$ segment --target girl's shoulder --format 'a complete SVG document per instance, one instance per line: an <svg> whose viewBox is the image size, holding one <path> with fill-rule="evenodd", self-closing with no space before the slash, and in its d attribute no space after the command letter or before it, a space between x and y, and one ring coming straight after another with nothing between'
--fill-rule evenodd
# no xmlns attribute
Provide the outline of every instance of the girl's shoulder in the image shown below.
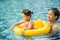
<svg viewBox="0 0 60 40"><path fill-rule="evenodd" d="M34 21L30 20L29 23L33 24L33 22Z"/></svg>

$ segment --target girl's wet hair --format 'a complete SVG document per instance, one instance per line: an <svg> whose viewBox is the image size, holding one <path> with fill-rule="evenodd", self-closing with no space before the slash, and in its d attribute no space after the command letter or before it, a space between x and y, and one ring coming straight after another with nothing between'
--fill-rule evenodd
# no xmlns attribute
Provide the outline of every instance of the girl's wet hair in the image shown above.
<svg viewBox="0 0 60 40"><path fill-rule="evenodd" d="M58 17L54 20L58 20L60 15L60 11L56 8L52 8L47 11L52 10L55 16L56 16Z"/></svg>
<svg viewBox="0 0 60 40"><path fill-rule="evenodd" d="M30 15L34 13L28 9L25 9L21 12L23 13L27 16L31 16L30 17L32 16Z"/></svg>

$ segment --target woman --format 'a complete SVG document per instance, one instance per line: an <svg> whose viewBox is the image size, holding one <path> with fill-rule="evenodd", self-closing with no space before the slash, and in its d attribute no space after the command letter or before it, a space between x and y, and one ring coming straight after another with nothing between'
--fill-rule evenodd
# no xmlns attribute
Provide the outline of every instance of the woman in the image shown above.
<svg viewBox="0 0 60 40"><path fill-rule="evenodd" d="M48 37L52 40L60 40L60 33L59 28L57 24L57 20L59 19L60 13L58 9L56 8L52 8L48 10L48 14L47 18L48 16L48 21L51 26L51 29L49 33L46 35L49 35L45 37Z"/></svg>

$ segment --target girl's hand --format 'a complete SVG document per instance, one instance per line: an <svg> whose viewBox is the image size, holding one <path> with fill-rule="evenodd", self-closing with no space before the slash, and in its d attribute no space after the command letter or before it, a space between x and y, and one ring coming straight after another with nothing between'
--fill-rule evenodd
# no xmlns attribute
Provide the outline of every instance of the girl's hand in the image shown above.
<svg viewBox="0 0 60 40"><path fill-rule="evenodd" d="M24 30L26 29L23 29L19 32L21 32L23 36L24 33Z"/></svg>
<svg viewBox="0 0 60 40"><path fill-rule="evenodd" d="M12 27L10 27L10 30L12 30Z"/></svg>
<svg viewBox="0 0 60 40"><path fill-rule="evenodd" d="M13 26L11 26L10 29L11 31L13 28Z"/></svg>

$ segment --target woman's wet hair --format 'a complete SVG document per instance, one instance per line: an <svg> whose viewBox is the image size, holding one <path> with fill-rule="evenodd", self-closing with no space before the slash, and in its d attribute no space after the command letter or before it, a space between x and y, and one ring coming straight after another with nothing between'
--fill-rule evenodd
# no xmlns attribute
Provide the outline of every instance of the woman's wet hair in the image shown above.
<svg viewBox="0 0 60 40"><path fill-rule="evenodd" d="M28 16L32 17L30 16L34 13L28 9L25 9L21 12L23 13L27 16Z"/></svg>
<svg viewBox="0 0 60 40"><path fill-rule="evenodd" d="M52 10L54 14L54 16L56 16L58 17L54 20L58 20L60 15L60 11L56 8L52 8L47 11Z"/></svg>

